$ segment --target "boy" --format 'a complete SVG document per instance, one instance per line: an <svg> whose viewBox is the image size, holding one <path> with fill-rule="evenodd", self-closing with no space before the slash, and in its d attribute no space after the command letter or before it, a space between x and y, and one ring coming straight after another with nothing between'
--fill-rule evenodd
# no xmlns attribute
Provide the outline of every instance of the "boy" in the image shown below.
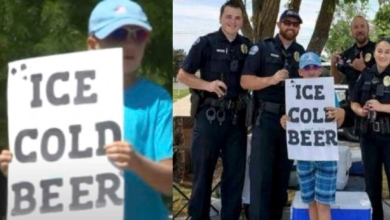
<svg viewBox="0 0 390 220"><path fill-rule="evenodd" d="M99 3L92 12L89 23L89 35L87 42L89 50L119 47L123 48L124 109L124 140L112 143L105 146L107 157L115 162L117 166L123 169L125 182L124 211L124 220L168 220L168 211L162 201L161 193L172 194L173 163L172 158L172 100L168 93L161 87L145 79L137 79L136 72L141 63L148 38L152 29L144 12L138 4L127 0L106 0ZM0 169L6 176L8 172L8 165L12 158L11 152L4 150L0 156Z"/></svg>
<svg viewBox="0 0 390 220"><path fill-rule="evenodd" d="M298 174L302 200L305 203L309 204L309 215L311 220L315 220L319 219L324 220L330 220L331 218L330 205L335 202L337 171L337 161L297 161L297 170ZM299 62L299 75L304 78L314 78L319 77L322 71L321 60L319 56L312 52L308 52L303 54ZM345 111L339 107L339 104L336 95L336 108L328 106L326 114L328 118L334 118L339 128L344 121L345 115ZM286 123L289 118L286 114L281 119L281 124L284 129L286 128Z"/></svg>

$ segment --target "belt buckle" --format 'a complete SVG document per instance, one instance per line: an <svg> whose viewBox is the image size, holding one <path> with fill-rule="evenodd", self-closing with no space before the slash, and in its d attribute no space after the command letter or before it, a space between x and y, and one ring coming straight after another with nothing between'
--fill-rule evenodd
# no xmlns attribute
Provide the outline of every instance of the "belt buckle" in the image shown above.
<svg viewBox="0 0 390 220"><path fill-rule="evenodd" d="M373 125L373 131L375 132L379 132L380 130L380 126L379 122L374 122Z"/></svg>

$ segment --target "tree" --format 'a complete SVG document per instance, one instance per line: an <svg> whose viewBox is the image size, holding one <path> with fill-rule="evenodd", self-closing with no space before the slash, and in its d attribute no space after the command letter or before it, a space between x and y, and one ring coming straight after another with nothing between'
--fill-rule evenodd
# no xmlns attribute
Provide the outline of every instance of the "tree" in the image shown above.
<svg viewBox="0 0 390 220"><path fill-rule="evenodd" d="M271 37L274 35L274 31L278 13L280 4L280 0L252 0L252 12L253 14L251 19L249 19L247 13L245 9L246 4L244 4L243 0L232 0L235 2L239 3L243 9L244 25L242 29L242 34L250 39L254 42L256 42L266 37ZM250 25L252 21L252 26Z"/></svg>
<svg viewBox="0 0 390 220"><path fill-rule="evenodd" d="M88 26L88 20L91 12L94 7L100 0L70 0L66 1L56 0L37 0L33 1L13 0L0 0L0 78L6 78L6 72L7 63L11 61L33 57L86 50L86 42ZM171 92L172 84L172 66L171 62L172 52L172 1L168 0L139 0L147 15L153 28L150 41L146 49L145 54L144 61L140 71L140 74L149 78L164 86L167 90Z"/></svg>
<svg viewBox="0 0 390 220"><path fill-rule="evenodd" d="M240 4L243 10L244 25L241 30L243 34L254 42L274 35L275 26L280 4L280 0L252 0L252 18L248 18L248 15L246 11L246 0L231 0ZM321 53L327 40L336 6L343 2L336 0L323 0L313 35L312 36L307 49L320 53ZM287 8L291 8L299 12L302 0L289 0L285 6ZM368 3L368 0L345 0L344 3L355 3L357 2ZM387 0L378 0L381 1L389 1Z"/></svg>
<svg viewBox="0 0 390 220"><path fill-rule="evenodd" d="M335 10L336 4L336 0L323 0L317 21L315 27L313 34L309 43L307 49L308 50L315 52L318 54L321 54L321 52L326 42L330 27L331 24L333 19L333 15Z"/></svg>
<svg viewBox="0 0 390 220"><path fill-rule="evenodd" d="M329 32L329 37L325 45L325 52L329 55L328 59L332 53L336 52L340 52L345 50L353 45L355 41L351 36L351 21L355 15L359 15L366 16L367 8L367 4L352 3L348 3L341 2L337 7L335 14L335 20L332 24L331 28Z"/></svg>
<svg viewBox="0 0 390 220"><path fill-rule="evenodd" d="M380 36L389 36L390 34L390 3L388 3L381 5L381 6L377 12L373 21L373 22L375 25L374 39L376 39Z"/></svg>
<svg viewBox="0 0 390 220"><path fill-rule="evenodd" d="M299 13L301 2L301 0L291 0L287 3L286 8L290 8L293 9Z"/></svg>
<svg viewBox="0 0 390 220"><path fill-rule="evenodd" d="M173 62L174 78L176 78L176 74L177 74L180 68L182 63L185 59L187 55L185 51L182 49L174 49L173 52Z"/></svg>
<svg viewBox="0 0 390 220"><path fill-rule="evenodd" d="M6 115L6 92L7 64L12 61L34 57L86 50L86 41L88 34L88 20L91 12L94 7L100 0L69 0L65 1L59 0L36 0L32 1L18 0L0 0L0 118L0 145L8 145L7 139ZM172 55L172 1L168 0L139 0L147 15L153 28L150 40L146 49L142 66L139 73L162 85L172 94L172 63L171 59Z"/></svg>

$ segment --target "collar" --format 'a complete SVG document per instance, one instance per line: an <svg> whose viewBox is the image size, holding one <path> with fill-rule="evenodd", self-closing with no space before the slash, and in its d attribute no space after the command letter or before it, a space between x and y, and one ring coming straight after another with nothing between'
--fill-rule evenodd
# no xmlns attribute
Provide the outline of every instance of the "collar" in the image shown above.
<svg viewBox="0 0 390 220"><path fill-rule="evenodd" d="M284 44L282 42L279 36L279 34L278 34L274 37L274 41L278 47L284 50L285 50ZM288 48L287 50L289 51L290 50L295 48L296 44L296 40L294 40Z"/></svg>
<svg viewBox="0 0 390 220"><path fill-rule="evenodd" d="M354 43L353 48L354 48L362 50L373 45L375 45L375 43L370 40L369 40L367 44L361 47L358 47L357 43L356 42Z"/></svg>
<svg viewBox="0 0 390 220"><path fill-rule="evenodd" d="M220 43L221 42L236 43L235 42L241 43L245 42L243 40L243 37L237 33L236 38L231 42L229 41L223 32L221 28L220 28L217 33L217 39Z"/></svg>

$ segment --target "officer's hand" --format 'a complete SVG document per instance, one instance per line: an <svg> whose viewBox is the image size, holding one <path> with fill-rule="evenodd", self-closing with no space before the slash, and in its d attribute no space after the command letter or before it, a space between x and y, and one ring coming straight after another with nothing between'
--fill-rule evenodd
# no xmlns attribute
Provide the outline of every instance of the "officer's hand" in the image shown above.
<svg viewBox="0 0 390 220"><path fill-rule="evenodd" d="M350 66L356 70L361 71L363 71L366 67L365 62L364 64L363 54L364 53L360 52L360 57L355 59L354 60L350 65Z"/></svg>
<svg viewBox="0 0 390 220"><path fill-rule="evenodd" d="M287 115L283 115L280 120L280 123L283 128L286 129L287 120L288 121L290 121L290 117Z"/></svg>
<svg viewBox="0 0 390 220"><path fill-rule="evenodd" d="M289 72L285 69L284 69L277 71L272 77L271 84L274 85L275 85L281 82L281 81L285 81L289 76Z"/></svg>
<svg viewBox="0 0 390 220"><path fill-rule="evenodd" d="M0 155L0 169L2 173L6 176L8 175L8 168L9 164L11 161L13 156L11 152L7 150L3 150Z"/></svg>
<svg viewBox="0 0 390 220"><path fill-rule="evenodd" d="M326 114L327 118L333 118L336 123L337 121L337 125L340 126L341 126L345 119L345 114L346 114L344 109L340 108L331 107L327 107L326 110Z"/></svg>
<svg viewBox="0 0 390 220"><path fill-rule="evenodd" d="M133 149L131 145L127 142L122 141L118 141L107 145L105 147L106 154L109 159L113 160L118 167L124 169L132 169L130 168L134 167L134 164L138 162L138 155Z"/></svg>
<svg viewBox="0 0 390 220"><path fill-rule="evenodd" d="M377 100L373 99L368 101L367 102L368 108L369 110L380 111L378 112L382 111L382 104Z"/></svg>
<svg viewBox="0 0 390 220"><path fill-rule="evenodd" d="M217 94L219 96L217 97L221 97L224 96L227 90L227 87L225 83L219 80L215 80L215 81L209 83L207 89L208 92L213 92ZM222 87L225 91L224 91L220 88Z"/></svg>
<svg viewBox="0 0 390 220"><path fill-rule="evenodd" d="M331 62L333 63L337 63L340 58L341 60L341 56L337 53L335 53L332 55Z"/></svg>
<svg viewBox="0 0 390 220"><path fill-rule="evenodd" d="M367 101L363 107L358 110L357 115L361 117L367 117L370 109L369 108L369 102Z"/></svg>

